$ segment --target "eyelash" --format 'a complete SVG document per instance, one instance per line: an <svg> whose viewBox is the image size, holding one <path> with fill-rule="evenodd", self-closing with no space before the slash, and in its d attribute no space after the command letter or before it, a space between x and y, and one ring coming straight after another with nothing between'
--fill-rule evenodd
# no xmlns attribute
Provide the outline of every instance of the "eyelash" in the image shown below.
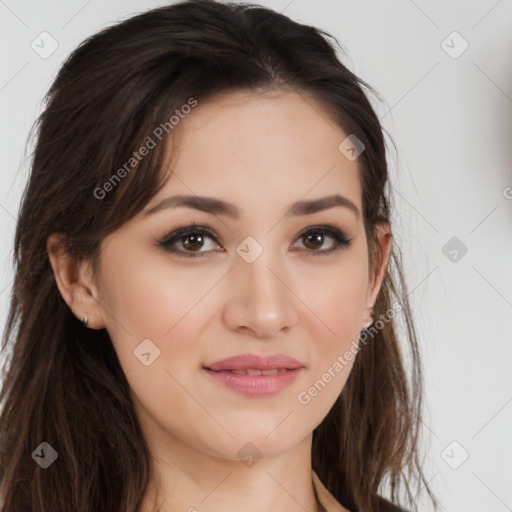
<svg viewBox="0 0 512 512"><path fill-rule="evenodd" d="M165 250L180 257L191 258L200 257L204 254L211 251L196 252L184 251L177 249L172 245L191 235L196 234L209 237L219 244L218 238L211 229L206 226L201 226L193 224L185 227L178 228L161 236L160 239L155 242L157 246L161 247ZM313 250L303 249L307 252L310 252L319 255L326 255L342 249L350 245L351 239L347 239L342 232L332 226L326 225L318 225L309 227L300 233L297 238L301 238L312 233L319 233L331 237L335 242L332 248L325 250Z"/></svg>

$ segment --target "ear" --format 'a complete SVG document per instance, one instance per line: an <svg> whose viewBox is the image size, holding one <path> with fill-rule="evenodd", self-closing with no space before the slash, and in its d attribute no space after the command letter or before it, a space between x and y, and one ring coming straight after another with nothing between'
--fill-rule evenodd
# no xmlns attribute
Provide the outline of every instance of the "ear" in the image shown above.
<svg viewBox="0 0 512 512"><path fill-rule="evenodd" d="M102 309L97 299L97 289L89 262L85 261L77 261L68 254L65 248L64 235L57 233L53 233L47 239L47 250L57 285L61 295L76 317L83 322L85 316L88 320L87 328L100 329L105 326Z"/></svg>
<svg viewBox="0 0 512 512"><path fill-rule="evenodd" d="M366 302L367 307L373 306L380 291L391 253L392 239L392 235L389 222L379 222L376 226L378 240L381 248L382 258L380 263L371 276L367 291ZM363 318L363 326L370 326L372 322L371 310L366 308Z"/></svg>

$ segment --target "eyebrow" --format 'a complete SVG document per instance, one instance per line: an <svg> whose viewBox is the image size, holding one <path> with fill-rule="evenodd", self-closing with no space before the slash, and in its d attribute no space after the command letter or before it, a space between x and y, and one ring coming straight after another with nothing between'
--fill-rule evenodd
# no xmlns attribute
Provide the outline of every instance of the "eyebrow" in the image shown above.
<svg viewBox="0 0 512 512"><path fill-rule="evenodd" d="M202 196L188 195L178 195L166 198L144 212L144 216L152 215L159 211L172 207L187 207L215 215L221 215L228 216L234 219L239 219L241 211L236 205L215 198ZM309 200L301 200L294 203L289 207L289 214L293 216L308 215L329 209L337 206L346 208L353 212L358 218L360 214L359 208L350 199L338 194L336 194L317 199Z"/></svg>

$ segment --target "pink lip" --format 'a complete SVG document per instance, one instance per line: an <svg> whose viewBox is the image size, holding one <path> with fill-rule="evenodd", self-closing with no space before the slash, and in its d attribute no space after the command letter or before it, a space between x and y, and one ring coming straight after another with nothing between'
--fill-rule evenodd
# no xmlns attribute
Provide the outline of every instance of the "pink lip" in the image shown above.
<svg viewBox="0 0 512 512"><path fill-rule="evenodd" d="M279 353L262 356L247 353L235 356L209 364L203 366L213 371L226 370L233 370L256 369L264 370L279 369L297 369L305 366L297 360Z"/></svg>
<svg viewBox="0 0 512 512"><path fill-rule="evenodd" d="M293 382L304 365L294 359L282 354L274 354L267 356L260 356L253 354L243 354L209 364L203 367L213 378L230 389L239 393L250 396L267 396L277 394ZM278 369L279 373L268 375L242 375L233 373L229 370L246 370L246 369L269 370Z"/></svg>

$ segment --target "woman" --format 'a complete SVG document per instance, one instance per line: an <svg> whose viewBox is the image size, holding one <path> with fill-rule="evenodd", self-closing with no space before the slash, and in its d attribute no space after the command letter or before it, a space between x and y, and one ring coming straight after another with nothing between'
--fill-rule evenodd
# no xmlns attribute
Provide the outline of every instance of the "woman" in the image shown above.
<svg viewBox="0 0 512 512"><path fill-rule="evenodd" d="M192 0L140 14L88 38L66 61L50 89L41 119L30 179L23 197L15 239L15 281L3 348L12 341L12 357L4 373L0 468L2 511L216 511L221 510L354 511L413 510L415 497L409 486L414 478L429 491L418 460L418 432L421 419L421 368L416 337L397 251L392 242L385 148L381 126L363 90L369 88L340 62L325 33L258 6ZM407 380L394 322L402 312L412 359L411 385ZM392 486L390 501L378 493L386 478ZM397 506L402 482L407 490L407 503Z"/></svg>

